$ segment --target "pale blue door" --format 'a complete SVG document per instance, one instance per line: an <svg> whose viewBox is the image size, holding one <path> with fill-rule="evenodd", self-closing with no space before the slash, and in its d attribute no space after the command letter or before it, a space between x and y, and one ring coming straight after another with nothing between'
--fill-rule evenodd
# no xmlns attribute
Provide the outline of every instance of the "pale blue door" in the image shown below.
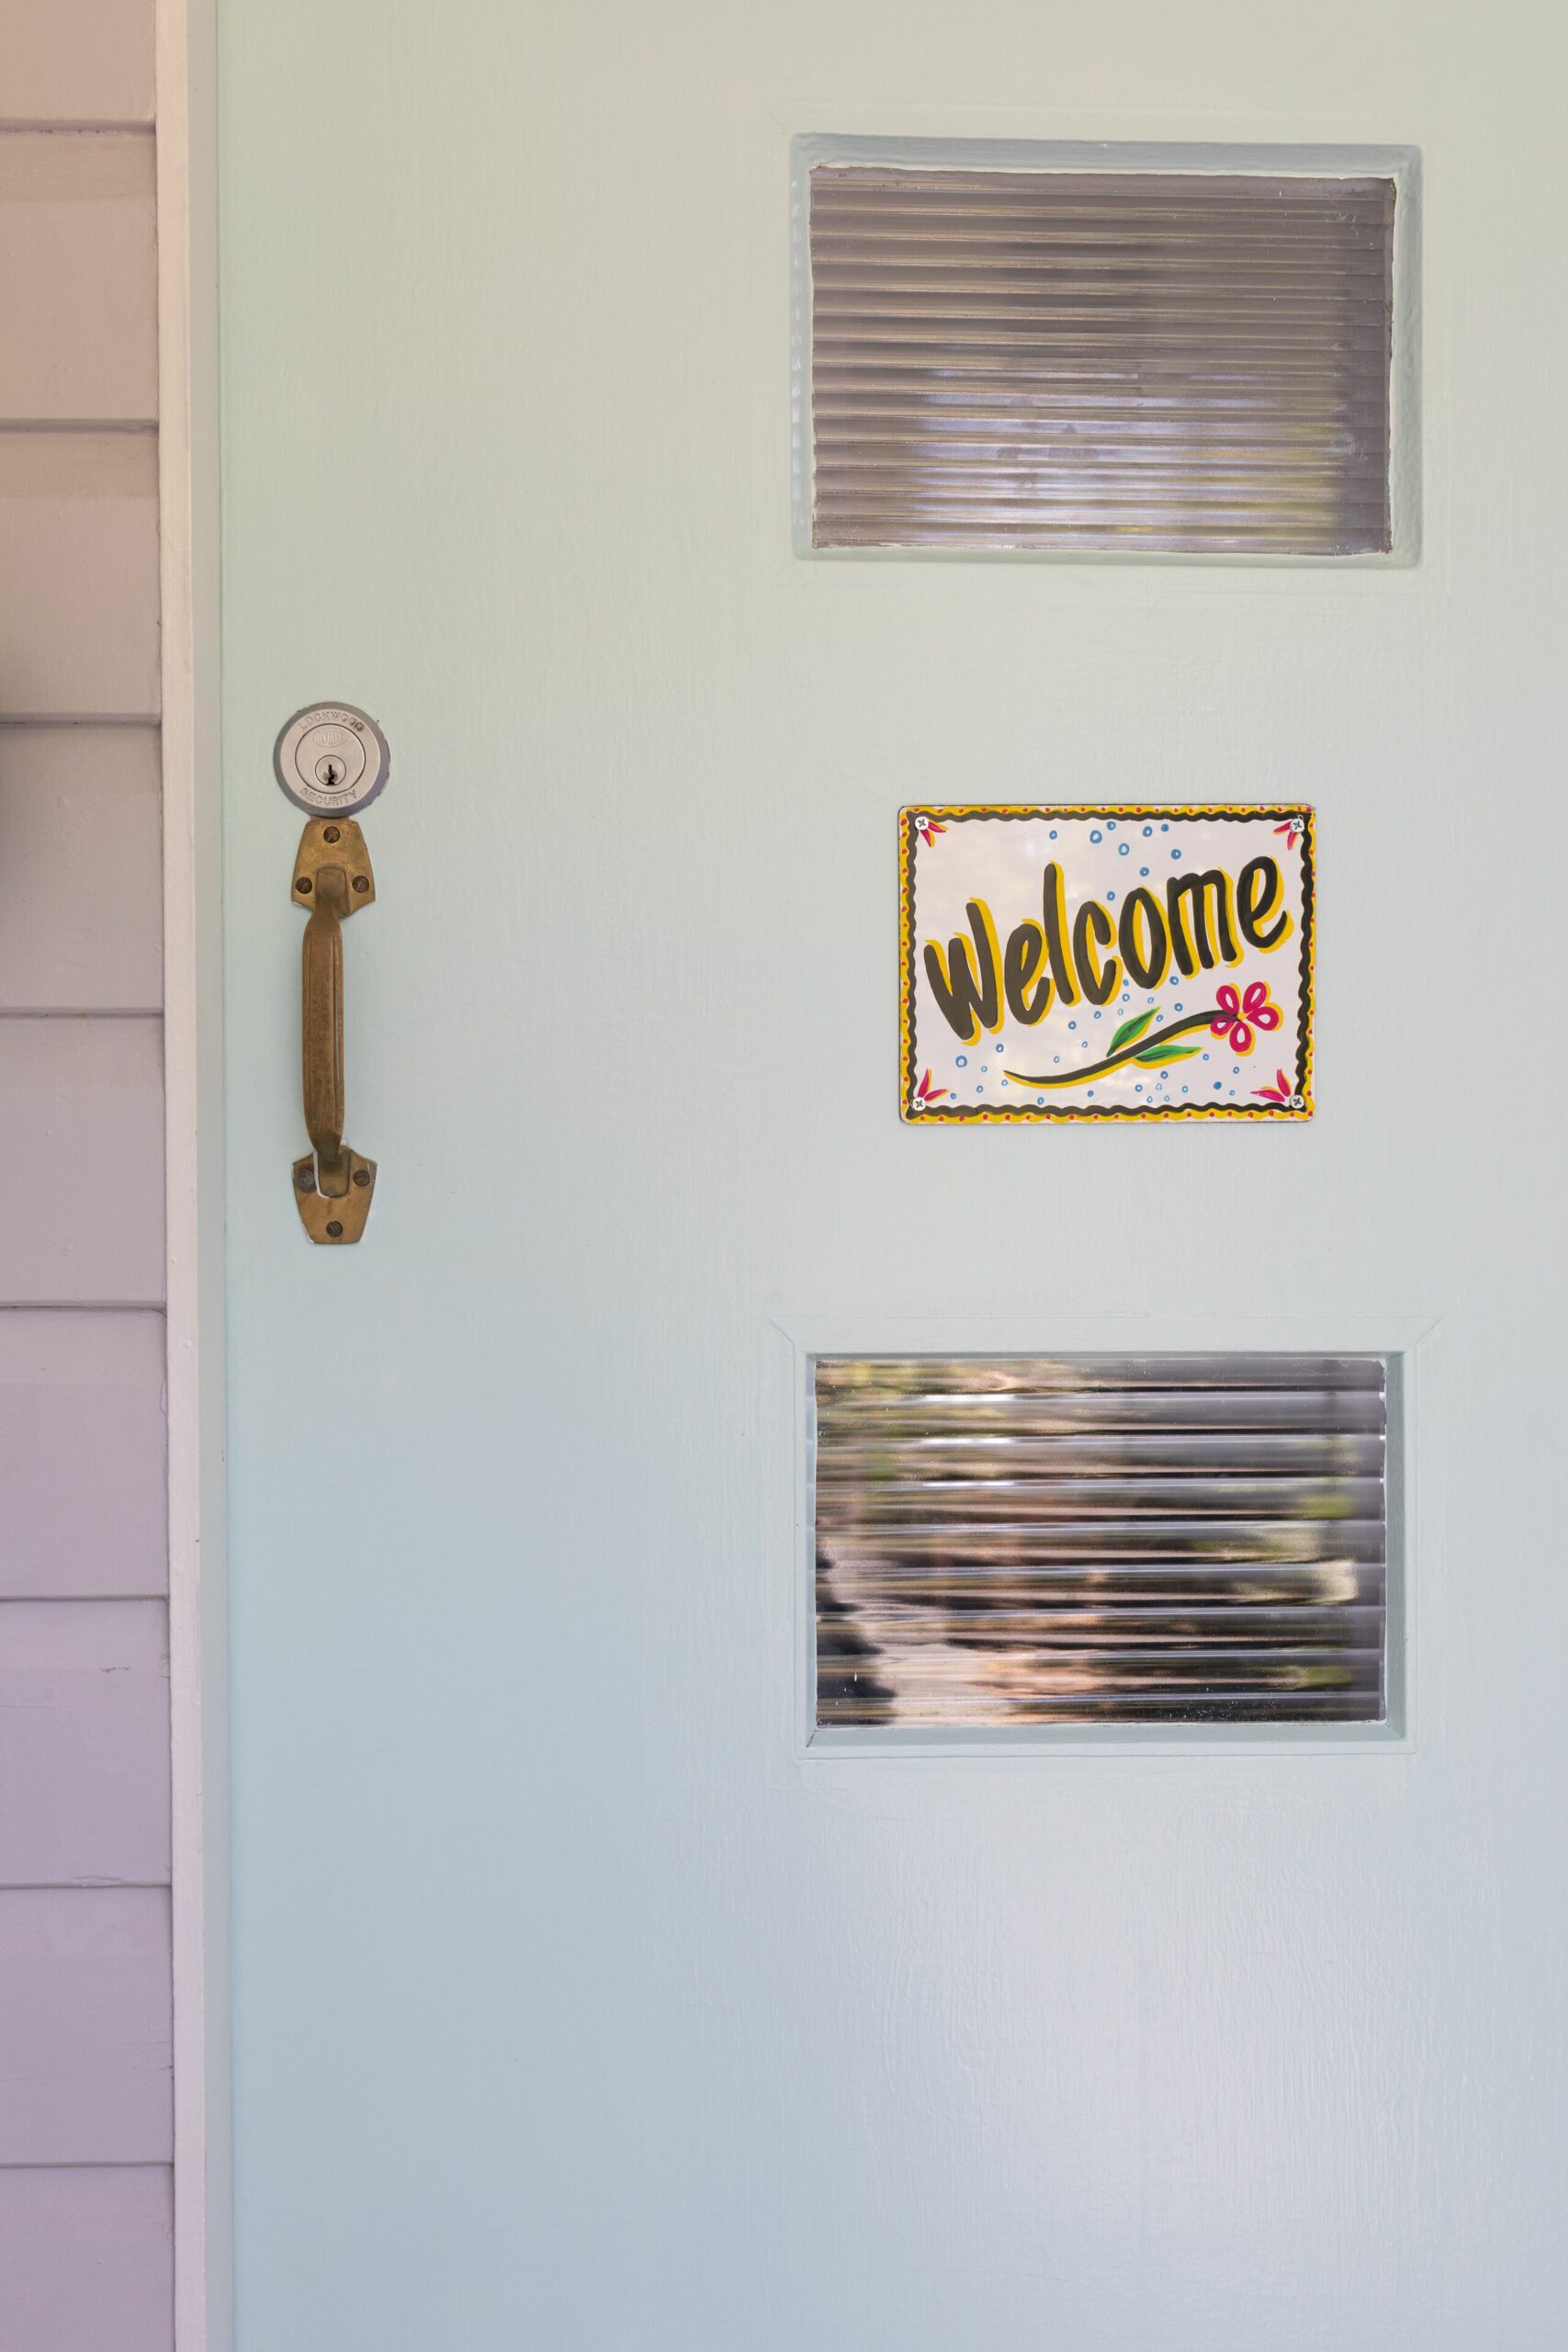
<svg viewBox="0 0 1568 2352"><path fill-rule="evenodd" d="M1041 10L998 0L373 6L355 0L220 0L237 2280L241 2352L1552 2352L1562 2334L1563 1583L1559 875L1562 858L1559 18L1518 0L1490 15L1325 0ZM1393 570L802 560L791 548L790 138L856 130L984 138L1410 142L1425 184L1421 560ZM800 1432L808 1349L1420 1345L1408 1741L1339 1748L826 1756L801 1737ZM919 1132L897 1119L895 812L907 802L1303 799L1320 827L1317 1114L1297 1128ZM350 1139L380 1168L365 1243L312 1250L297 1218L299 919L286 902L299 821L269 775L278 726L314 697L363 704L388 731L393 781L366 819L378 900L348 932Z"/></svg>

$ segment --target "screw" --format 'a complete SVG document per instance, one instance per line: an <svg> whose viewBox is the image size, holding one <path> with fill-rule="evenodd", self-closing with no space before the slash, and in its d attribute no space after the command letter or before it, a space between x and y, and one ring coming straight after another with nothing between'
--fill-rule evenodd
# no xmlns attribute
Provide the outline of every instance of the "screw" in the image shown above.
<svg viewBox="0 0 1568 2352"><path fill-rule="evenodd" d="M308 1166L299 1170L296 1173L295 1180L298 1188L302 1192L309 1192L313 1188L311 1170Z"/></svg>
<svg viewBox="0 0 1568 2352"><path fill-rule="evenodd" d="M363 894L369 889L369 882L366 876L360 876L354 878L353 887L355 893Z"/></svg>
<svg viewBox="0 0 1568 2352"><path fill-rule="evenodd" d="M325 1229L328 1237L333 1239L341 1238L344 1229L340 1221L333 1220L327 1223Z"/></svg>
<svg viewBox="0 0 1568 2352"><path fill-rule="evenodd" d="M324 841L329 843L336 843L341 838L341 832L339 828L335 826L331 826L324 829L323 837Z"/></svg>
<svg viewBox="0 0 1568 2352"><path fill-rule="evenodd" d="M356 1187L365 1188L369 1184L370 1179L367 1170L362 1169L355 1171L353 1181Z"/></svg>
<svg viewBox="0 0 1568 2352"><path fill-rule="evenodd" d="M310 878L307 876L302 876L297 881L296 888L300 894L309 894L313 887Z"/></svg>

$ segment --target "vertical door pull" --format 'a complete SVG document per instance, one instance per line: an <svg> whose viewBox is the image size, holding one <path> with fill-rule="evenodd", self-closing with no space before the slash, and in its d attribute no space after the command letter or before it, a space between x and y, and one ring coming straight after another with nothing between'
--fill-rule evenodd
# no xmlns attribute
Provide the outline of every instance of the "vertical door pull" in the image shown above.
<svg viewBox="0 0 1568 2352"><path fill-rule="evenodd" d="M344 1144L344 1080L342 923L375 899L374 878L361 829L352 818L314 819L305 825L295 864L291 896L295 903L310 910L302 945L301 1003L301 1059L304 1114L311 1150L293 1164L293 1182L299 1215L311 1241L326 1244L356 1243L364 1231L375 1185L376 1165Z"/></svg>

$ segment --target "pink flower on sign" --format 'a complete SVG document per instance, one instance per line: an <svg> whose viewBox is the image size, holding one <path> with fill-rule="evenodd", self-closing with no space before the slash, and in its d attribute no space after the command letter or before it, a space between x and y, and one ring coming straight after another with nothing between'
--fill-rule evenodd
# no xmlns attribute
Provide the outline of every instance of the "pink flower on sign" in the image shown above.
<svg viewBox="0 0 1568 2352"><path fill-rule="evenodd" d="M1234 986L1221 986L1216 993L1220 1015L1210 1023L1213 1035L1227 1039L1231 1048L1237 1056L1249 1052L1255 1041L1255 1031L1279 1029L1282 1018L1280 1010L1270 1002L1267 983L1258 980L1248 987L1243 999Z"/></svg>
<svg viewBox="0 0 1568 2352"><path fill-rule="evenodd" d="M934 821L929 817L921 813L914 816L913 821L916 831L921 842L929 846L933 840L946 831L947 828L944 824Z"/></svg>
<svg viewBox="0 0 1568 2352"><path fill-rule="evenodd" d="M1294 1097L1294 1088L1283 1070L1280 1069L1276 1074L1276 1080L1273 1085L1252 1090L1256 1097L1279 1104L1290 1103Z"/></svg>
<svg viewBox="0 0 1568 2352"><path fill-rule="evenodd" d="M1304 830L1303 821L1298 818L1292 818L1286 822L1273 828L1275 834L1284 836L1288 849L1293 849L1297 840Z"/></svg>
<svg viewBox="0 0 1568 2352"><path fill-rule="evenodd" d="M937 1085L933 1081L932 1073L928 1068L916 1090L917 1107L927 1107L945 1098L950 1090Z"/></svg>

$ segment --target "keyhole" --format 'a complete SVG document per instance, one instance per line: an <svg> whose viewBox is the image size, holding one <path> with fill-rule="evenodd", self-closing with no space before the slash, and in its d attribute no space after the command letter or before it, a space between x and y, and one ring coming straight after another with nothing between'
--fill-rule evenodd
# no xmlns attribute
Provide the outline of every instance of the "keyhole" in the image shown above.
<svg viewBox="0 0 1568 2352"><path fill-rule="evenodd" d="M335 758L328 756L318 763L315 773L319 784L329 788L335 786L342 779L344 770Z"/></svg>

